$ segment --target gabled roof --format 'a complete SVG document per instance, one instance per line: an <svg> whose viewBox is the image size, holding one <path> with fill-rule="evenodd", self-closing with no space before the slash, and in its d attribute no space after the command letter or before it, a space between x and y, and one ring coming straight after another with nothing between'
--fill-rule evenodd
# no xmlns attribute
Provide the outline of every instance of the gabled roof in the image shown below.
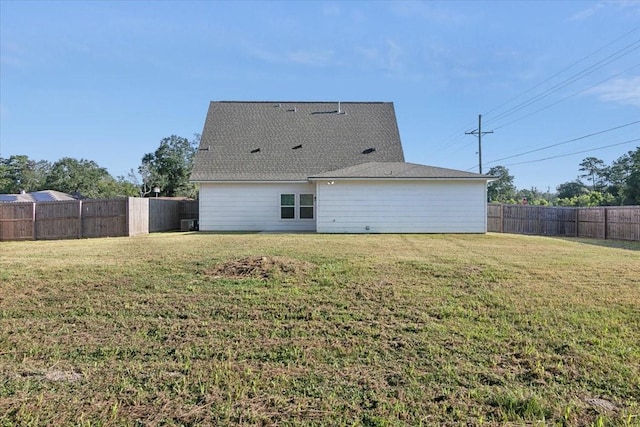
<svg viewBox="0 0 640 427"><path fill-rule="evenodd" d="M328 179L472 179L489 180L494 177L464 171L402 162L369 162L311 176L310 175L309 180Z"/></svg>
<svg viewBox="0 0 640 427"><path fill-rule="evenodd" d="M77 200L69 194L53 190L44 190L29 193L17 194L0 194L0 202L47 202L54 201Z"/></svg>
<svg viewBox="0 0 640 427"><path fill-rule="evenodd" d="M371 162L404 162L404 157L392 102L231 102L221 101L210 104L198 152L195 157L191 180L196 182L219 181L303 181L310 176L359 164Z"/></svg>

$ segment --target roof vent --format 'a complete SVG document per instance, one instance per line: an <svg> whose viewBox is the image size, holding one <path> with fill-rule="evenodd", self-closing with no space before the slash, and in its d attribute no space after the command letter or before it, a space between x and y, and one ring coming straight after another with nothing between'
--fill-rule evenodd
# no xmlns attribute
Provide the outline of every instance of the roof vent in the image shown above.
<svg viewBox="0 0 640 427"><path fill-rule="evenodd" d="M338 110L336 112L337 114L342 115L346 114L346 112L342 111L341 108L341 102L338 102Z"/></svg>
<svg viewBox="0 0 640 427"><path fill-rule="evenodd" d="M372 147L373 148L364 149L366 150L362 151L362 154L369 154L376 151L376 149Z"/></svg>
<svg viewBox="0 0 640 427"><path fill-rule="evenodd" d="M302 148L302 145L300 144L298 145L297 145L291 148L294 150L296 150Z"/></svg>
<svg viewBox="0 0 640 427"><path fill-rule="evenodd" d="M260 152L260 148L257 148L250 151L252 153L256 153Z"/></svg>

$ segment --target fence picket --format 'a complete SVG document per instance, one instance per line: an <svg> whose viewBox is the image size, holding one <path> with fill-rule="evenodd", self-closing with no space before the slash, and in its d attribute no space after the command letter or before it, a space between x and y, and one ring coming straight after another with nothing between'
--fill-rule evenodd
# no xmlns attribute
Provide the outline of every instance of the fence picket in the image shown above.
<svg viewBox="0 0 640 427"><path fill-rule="evenodd" d="M198 219L198 201L153 199L153 209L149 208L149 199L135 198L118 198L117 199L60 201L56 202L24 203L0 203L0 241L9 240L71 239L76 238L129 236L160 231L179 230L181 219Z"/></svg>
<svg viewBox="0 0 640 427"><path fill-rule="evenodd" d="M488 216L487 231L492 232L573 237L583 237L601 239L640 241L640 206L619 206L584 208L519 205L506 205L490 204L487 210Z"/></svg>

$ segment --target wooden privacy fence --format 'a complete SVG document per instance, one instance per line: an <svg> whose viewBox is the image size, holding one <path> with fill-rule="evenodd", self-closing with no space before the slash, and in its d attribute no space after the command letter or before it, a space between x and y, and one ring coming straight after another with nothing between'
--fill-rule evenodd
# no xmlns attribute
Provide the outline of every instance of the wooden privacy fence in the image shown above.
<svg viewBox="0 0 640 427"><path fill-rule="evenodd" d="M32 203L0 203L0 240L44 240L101 237L131 236L153 232L180 229L181 219L198 219L198 201L134 198L126 198L98 200L81 200Z"/></svg>
<svg viewBox="0 0 640 427"><path fill-rule="evenodd" d="M489 204L488 208L487 231L494 232L554 236L581 237L603 239L640 241L640 206L601 207L585 208L536 206L526 205L507 205Z"/></svg>

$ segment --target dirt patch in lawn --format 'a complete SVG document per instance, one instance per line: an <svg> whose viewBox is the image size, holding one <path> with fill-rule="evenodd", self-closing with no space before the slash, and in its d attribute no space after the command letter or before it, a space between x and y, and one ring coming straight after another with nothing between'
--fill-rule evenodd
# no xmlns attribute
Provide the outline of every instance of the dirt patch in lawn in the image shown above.
<svg viewBox="0 0 640 427"><path fill-rule="evenodd" d="M251 278L265 280L286 278L288 277L299 278L303 278L316 267L313 263L308 262L286 257L276 256L253 256L236 260L232 260L219 265L206 273L214 278L229 278L233 279L246 278Z"/></svg>
<svg viewBox="0 0 640 427"><path fill-rule="evenodd" d="M50 381L59 382L75 382L80 380L84 377L81 373L73 371L50 370L44 374L44 378Z"/></svg>

